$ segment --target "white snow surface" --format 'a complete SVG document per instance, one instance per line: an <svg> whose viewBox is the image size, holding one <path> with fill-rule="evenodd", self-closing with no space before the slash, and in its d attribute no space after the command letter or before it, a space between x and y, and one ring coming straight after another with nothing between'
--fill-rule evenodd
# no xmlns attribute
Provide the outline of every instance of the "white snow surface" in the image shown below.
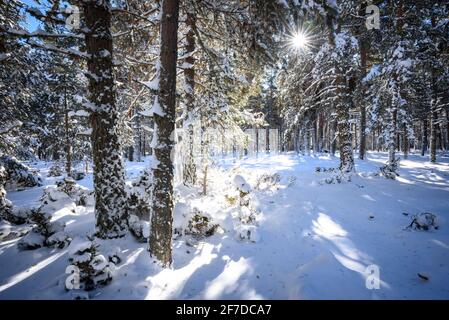
<svg viewBox="0 0 449 320"><path fill-rule="evenodd" d="M400 175L397 180L389 180L372 174L387 160L387 153L368 153L368 160L356 162L356 172L351 181L338 184L322 184L326 174L314 172L316 167L337 167L339 158L327 156L299 156L295 154L261 155L257 158L235 159L228 158L217 160L221 169L210 170L209 196L200 196L198 191L178 186L174 225L182 227L186 223L183 219L193 208L206 213L214 223L219 223L223 230L209 237L194 241L186 236L176 237L174 241L174 262L172 268L164 269L152 262L145 243L139 243L131 235L115 240L98 240L100 254L104 254L112 248L121 252L122 261L115 266L113 281L108 285L88 293L91 299L375 299L449 299L449 157L440 156L438 164L430 164L425 156L411 155L400 163ZM92 206L78 207L73 210L60 210L53 218L66 223L65 231L73 238L71 245L63 249L45 247L30 251L18 251L17 244L20 238L0 238L0 299L73 299L73 294L65 290L66 269L70 253L86 245L86 235L93 233L95 220ZM251 188L249 204L257 213L256 223L243 225L236 223L235 207L229 205L225 197L238 195L232 180L237 175ZM56 178L47 177L43 186L16 192L9 192L6 196L17 206L36 206L45 186L55 184ZM411 223L412 215L429 211L437 216L439 228L426 231L416 231L404 228ZM369 290L366 286L366 268L374 264L380 268L380 289ZM145 162L126 162L127 181L133 180L152 160L146 157ZM267 188L256 188L258 176L278 173L281 180ZM234 234L244 228L257 230L257 242L241 241ZM40 170L43 177L52 163L26 163ZM24 227L0 222L0 230L14 231ZM91 172L79 184L92 189ZM428 280L421 279L418 274L426 274Z"/></svg>

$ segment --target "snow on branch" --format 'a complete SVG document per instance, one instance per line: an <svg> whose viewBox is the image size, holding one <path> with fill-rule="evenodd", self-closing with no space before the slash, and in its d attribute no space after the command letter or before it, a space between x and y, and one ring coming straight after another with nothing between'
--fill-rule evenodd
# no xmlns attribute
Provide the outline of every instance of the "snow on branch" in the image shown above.
<svg viewBox="0 0 449 320"><path fill-rule="evenodd" d="M9 35L24 38L32 38L36 37L43 38L69 38L84 39L84 35L80 34L66 33L51 33L40 30L37 30L31 33L27 31L9 28L4 31Z"/></svg>
<svg viewBox="0 0 449 320"><path fill-rule="evenodd" d="M22 122L18 120L17 120L10 123L4 123L4 127L1 127L0 130L0 135L5 134L9 132L18 127L22 126Z"/></svg>
<svg viewBox="0 0 449 320"><path fill-rule="evenodd" d="M54 52L59 53L65 54L76 58L89 59L90 55L84 52L78 51L80 50L70 49L66 49L62 48L49 44L41 44L34 41L28 40L27 43L33 47L42 49Z"/></svg>

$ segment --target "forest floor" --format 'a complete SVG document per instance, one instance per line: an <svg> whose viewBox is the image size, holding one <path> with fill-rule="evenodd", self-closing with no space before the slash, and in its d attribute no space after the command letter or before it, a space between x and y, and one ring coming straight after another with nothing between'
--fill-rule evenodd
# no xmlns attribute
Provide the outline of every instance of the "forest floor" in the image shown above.
<svg viewBox="0 0 449 320"><path fill-rule="evenodd" d="M124 259L116 268L113 281L109 285L91 292L90 298L97 299L363 299L449 299L449 157L440 157L438 163L430 164L425 156L411 155L408 160L402 160L398 180L388 180L374 174L386 160L386 154L370 152L366 161L356 161L356 172L350 182L328 184L322 181L331 174L316 172L316 167L336 167L339 159L327 156L300 156L292 154L268 155L245 159L224 159L219 161L219 169L211 170L208 196L201 196L197 191L179 187L177 191L178 203L175 210L175 226L184 224L183 215L194 207L204 212L223 227L222 231L204 239L194 240L185 236L174 239L174 263L171 269L162 269L151 260L145 243L137 243L132 236L108 241L122 248ZM76 211L58 215L58 219L67 223L66 231L73 237L72 245L63 249L40 248L32 251L19 251L17 246L18 239L0 241L0 299L72 299L74 294L65 290L67 256L71 246L82 240L94 227L93 208L77 207ZM242 241L234 228L239 227L232 213L236 208L226 202L225 195L230 187L229 179L237 173L243 176L252 187L251 204L258 213L254 226L257 236L250 241ZM428 211L438 217L439 228L426 231L408 230L413 215ZM20 191L9 191L7 197L16 205L36 205L44 186ZM380 288L371 290L366 287L367 266L378 265L380 272ZM148 162L127 163L127 180L135 178ZM279 179L270 185L255 187L261 175L279 173ZM30 164L40 169L41 175L45 177L51 163ZM92 189L91 173L80 184ZM13 230L18 227L1 222L0 228ZM56 178L44 178L45 185L54 184Z"/></svg>

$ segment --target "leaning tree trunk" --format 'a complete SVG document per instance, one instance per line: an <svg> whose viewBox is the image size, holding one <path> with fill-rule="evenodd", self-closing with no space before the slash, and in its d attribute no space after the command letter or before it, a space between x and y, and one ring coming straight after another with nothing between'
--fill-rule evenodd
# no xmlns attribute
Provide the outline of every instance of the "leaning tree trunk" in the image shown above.
<svg viewBox="0 0 449 320"><path fill-rule="evenodd" d="M89 88L89 97L91 108L91 113L90 117L92 129L91 137L94 168L95 207L97 235L102 238L112 238L123 236L127 229L127 214L125 206L125 190L124 171L120 144L117 131L118 121L118 109L115 102L115 90L113 68L113 46L111 30L111 9L108 1L85 1L84 6L84 12L88 31L86 35L86 50L90 57L88 62Z"/></svg>
<svg viewBox="0 0 449 320"><path fill-rule="evenodd" d="M162 111L160 114L154 114L155 128L155 134L157 134L157 142L154 147L154 153L155 163L153 167L154 183L152 194L153 205L152 203L151 230L149 241L149 248L152 256L156 257L164 266L170 265L172 261L172 242L173 204L173 171L172 152L174 152L174 141L173 137L175 128L176 90L177 38L179 10L179 0L162 0L161 27L161 42L160 57L161 69L158 94L160 106Z"/></svg>
<svg viewBox="0 0 449 320"><path fill-rule="evenodd" d="M183 176L184 184L189 185L194 185L196 182L196 167L194 159L194 135L193 114L195 107L195 97L194 93L195 87L195 69L194 67L195 59L193 55L195 50L195 33L194 31L196 20L195 14L189 11L188 10L186 22L188 27L188 31L186 37L186 43L185 48L186 50L185 57L186 68L184 69L185 85L185 101L187 116L187 128L188 134L187 141L188 147L183 170Z"/></svg>

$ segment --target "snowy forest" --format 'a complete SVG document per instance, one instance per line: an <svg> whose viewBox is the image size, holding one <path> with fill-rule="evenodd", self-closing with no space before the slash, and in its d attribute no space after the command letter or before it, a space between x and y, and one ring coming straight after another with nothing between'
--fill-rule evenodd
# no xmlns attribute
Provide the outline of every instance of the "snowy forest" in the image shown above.
<svg viewBox="0 0 449 320"><path fill-rule="evenodd" d="M449 1L431 0L0 0L0 300L19 299L355 299L449 299Z"/></svg>

